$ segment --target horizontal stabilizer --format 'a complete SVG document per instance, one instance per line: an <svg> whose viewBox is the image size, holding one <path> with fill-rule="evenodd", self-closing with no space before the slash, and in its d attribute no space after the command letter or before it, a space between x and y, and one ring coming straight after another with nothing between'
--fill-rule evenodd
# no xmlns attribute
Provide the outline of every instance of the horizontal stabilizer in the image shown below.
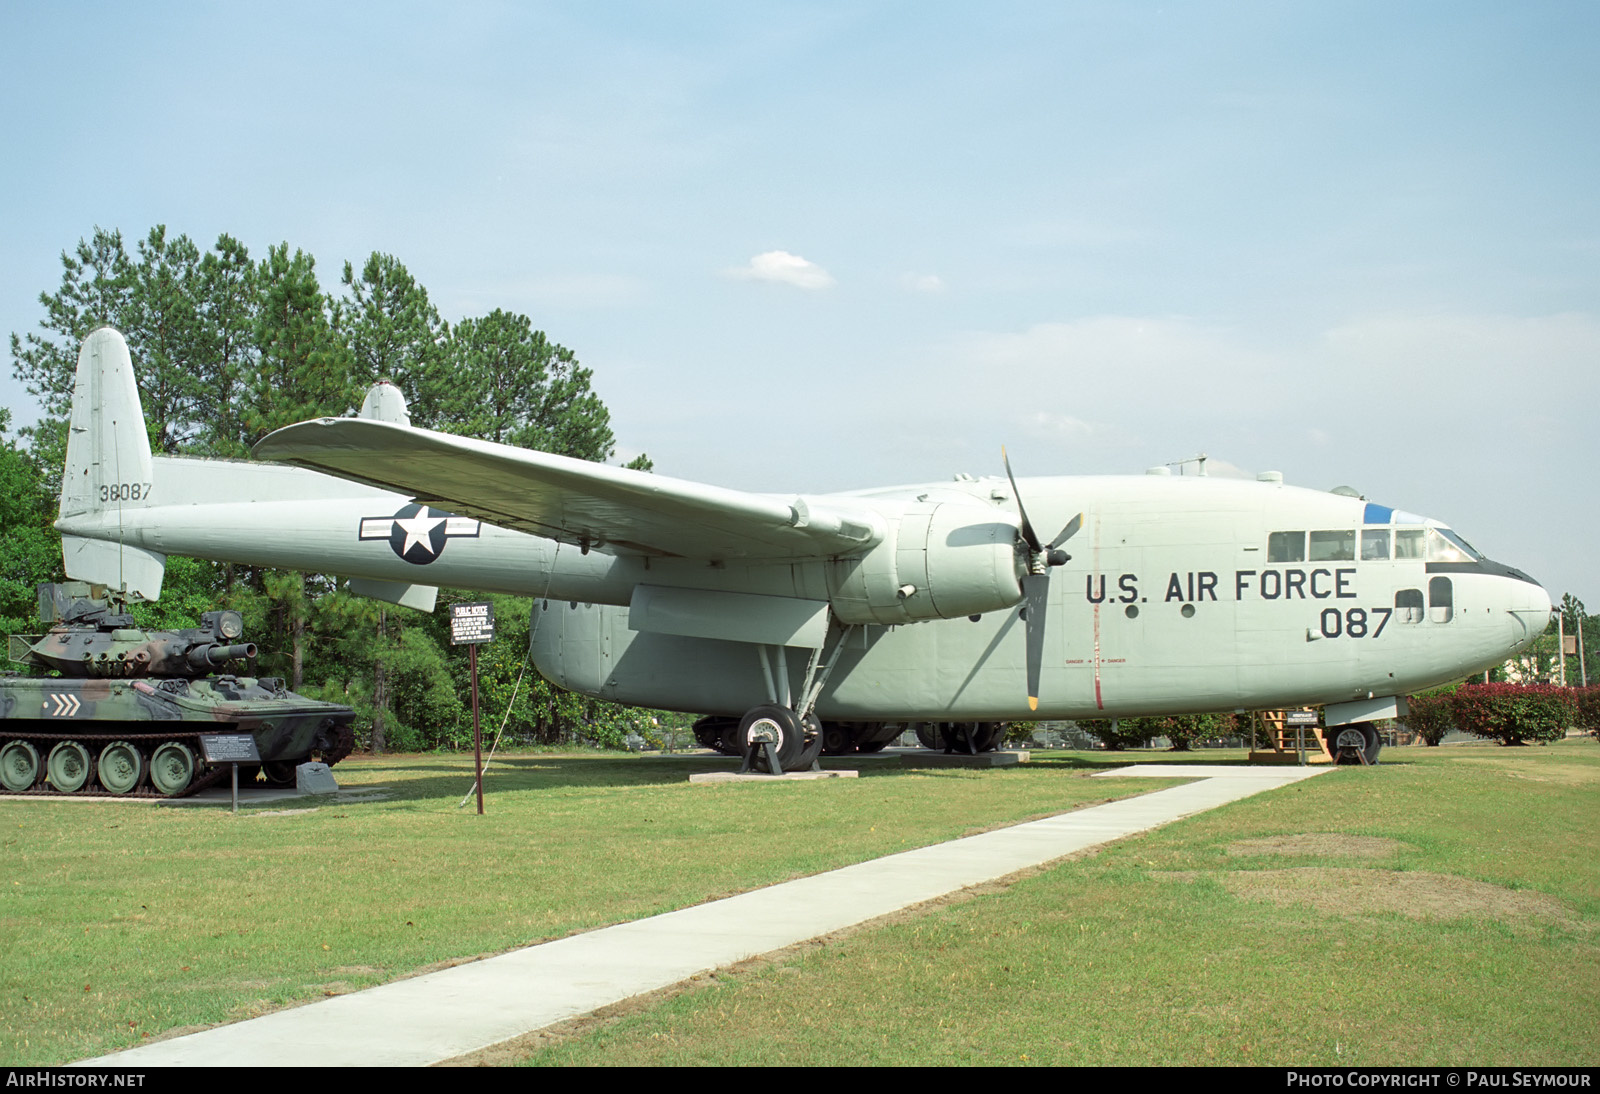
<svg viewBox="0 0 1600 1094"><path fill-rule="evenodd" d="M742 558L770 560L827 557L859 553L878 543L885 535L881 519L871 508L841 499L782 499L367 419L322 419L285 427L265 437L253 450L258 457L299 465L344 478L403 492L422 502L498 525L589 548L603 545L616 552L719 560Z"/></svg>
<svg viewBox="0 0 1600 1094"><path fill-rule="evenodd" d="M89 539L63 534L62 541L64 566L67 577L124 592L131 598L136 597L151 601L158 600L164 575L165 555L106 540Z"/></svg>

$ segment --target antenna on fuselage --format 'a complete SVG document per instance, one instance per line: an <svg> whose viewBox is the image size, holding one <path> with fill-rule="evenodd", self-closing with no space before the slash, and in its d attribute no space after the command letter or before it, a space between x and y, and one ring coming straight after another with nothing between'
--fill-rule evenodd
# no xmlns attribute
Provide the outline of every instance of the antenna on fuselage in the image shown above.
<svg viewBox="0 0 1600 1094"><path fill-rule="evenodd" d="M1196 455L1176 461L1169 462L1164 466L1177 468L1180 475L1186 474L1184 470L1185 466L1192 463L1197 465L1197 475L1203 478L1206 474L1205 465L1208 455L1202 452Z"/></svg>

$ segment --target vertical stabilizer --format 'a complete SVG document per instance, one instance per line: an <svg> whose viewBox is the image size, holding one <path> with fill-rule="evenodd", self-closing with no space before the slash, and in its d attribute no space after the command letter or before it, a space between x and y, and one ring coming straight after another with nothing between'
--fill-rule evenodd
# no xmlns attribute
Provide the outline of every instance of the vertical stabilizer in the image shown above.
<svg viewBox="0 0 1600 1094"><path fill-rule="evenodd" d="M154 488L151 451L128 346L120 332L106 326L91 333L83 342L76 375L60 503L60 518L89 518L97 533L94 538L63 534L63 554L67 576L153 600L159 595L165 556L123 544L123 534L151 504Z"/></svg>

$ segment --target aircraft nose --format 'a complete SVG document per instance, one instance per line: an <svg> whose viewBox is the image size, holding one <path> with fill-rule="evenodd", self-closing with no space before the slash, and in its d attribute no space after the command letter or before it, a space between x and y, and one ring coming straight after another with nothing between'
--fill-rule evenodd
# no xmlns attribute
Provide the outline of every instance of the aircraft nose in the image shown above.
<svg viewBox="0 0 1600 1094"><path fill-rule="evenodd" d="M1519 653L1531 646L1548 626L1553 609L1550 595L1542 586L1530 581L1514 581L1509 583L1507 610L1512 619L1512 641L1514 653Z"/></svg>

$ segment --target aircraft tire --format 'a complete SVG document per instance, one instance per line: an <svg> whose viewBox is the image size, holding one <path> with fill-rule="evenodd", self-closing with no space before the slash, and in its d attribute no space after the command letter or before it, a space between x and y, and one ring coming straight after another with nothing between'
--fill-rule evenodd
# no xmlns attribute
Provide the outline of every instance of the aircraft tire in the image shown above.
<svg viewBox="0 0 1600 1094"><path fill-rule="evenodd" d="M805 746L804 730L796 713L785 706L774 704L765 704L748 711L739 724L739 746L755 770L767 771L766 749L752 747L751 734L758 727L776 732L778 739L775 746L780 772L767 772L774 774L801 769L795 766Z"/></svg>
<svg viewBox="0 0 1600 1094"><path fill-rule="evenodd" d="M1006 724L998 722L956 722L936 724L933 731L939 736L941 750L947 748L959 753L981 753L995 750L1003 739ZM919 731L919 740L924 739Z"/></svg>
<svg viewBox="0 0 1600 1094"><path fill-rule="evenodd" d="M1382 738L1371 723L1354 723L1330 727L1325 730L1329 751L1333 754L1335 762L1341 764L1358 764L1360 760L1350 757L1344 750L1347 746L1358 749L1368 765L1376 763L1382 747ZM1359 744L1354 740L1357 735L1360 739Z"/></svg>
<svg viewBox="0 0 1600 1094"><path fill-rule="evenodd" d="M945 746L943 741L940 727L938 723L919 722L914 725L914 732L918 741L924 748L942 752Z"/></svg>
<svg viewBox="0 0 1600 1094"><path fill-rule="evenodd" d="M803 721L803 729L809 736L805 741L792 769L786 766L784 770L806 771L812 768L822 751L824 743L824 734L822 724L812 715Z"/></svg>
<svg viewBox="0 0 1600 1094"><path fill-rule="evenodd" d="M824 722L822 726L822 754L833 756L845 755L855 750L856 746L853 735L843 724L835 722Z"/></svg>
<svg viewBox="0 0 1600 1094"><path fill-rule="evenodd" d="M1007 724L1002 722L991 722L989 723L977 723L973 731L975 744L979 753L997 750L1003 742Z"/></svg>

